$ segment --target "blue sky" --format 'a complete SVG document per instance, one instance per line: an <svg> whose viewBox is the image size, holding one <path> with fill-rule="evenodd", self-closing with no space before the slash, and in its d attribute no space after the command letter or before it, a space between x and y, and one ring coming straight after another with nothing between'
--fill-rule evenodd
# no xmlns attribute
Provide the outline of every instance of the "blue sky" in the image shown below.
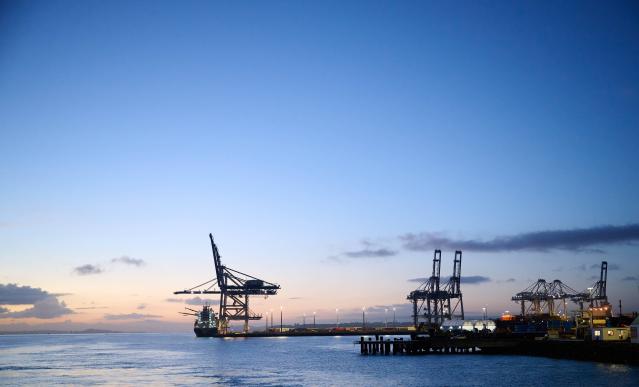
<svg viewBox="0 0 639 387"><path fill-rule="evenodd" d="M111 313L130 313L138 304L147 303L153 315L170 315L178 306L161 304L171 292L213 276L206 234L213 232L228 265L282 284L282 295L257 306L266 309L284 304L299 314L309 305L326 309L399 304L414 285L406 279L426 276L432 253L407 251L398 237L407 233L440 232L452 238L482 240L529 232L637 224L639 217L639 152L639 8L631 2L456 2L106 2L36 1L1 4L0 26L0 283L19 283L57 293L74 293L64 299L70 307L100 303ZM614 298L637 299L637 281L620 279L639 276L636 241L598 246L607 253L557 251L464 252L464 273L489 277L493 281L468 288L468 310L480 310L484 302L508 308L512 292L526 288L528 279L557 276L577 288L587 287L594 272L571 269L598 263L603 256L620 267L608 289ZM362 239L398 253L385 258L335 260L330 257L362 249ZM146 266L107 270L107 262L123 255L145 260ZM74 267L102 262L106 272L93 276L75 276ZM444 254L444 269L453 264L451 252ZM305 307L288 298L306 298ZM517 283L496 283L512 277Z"/></svg>

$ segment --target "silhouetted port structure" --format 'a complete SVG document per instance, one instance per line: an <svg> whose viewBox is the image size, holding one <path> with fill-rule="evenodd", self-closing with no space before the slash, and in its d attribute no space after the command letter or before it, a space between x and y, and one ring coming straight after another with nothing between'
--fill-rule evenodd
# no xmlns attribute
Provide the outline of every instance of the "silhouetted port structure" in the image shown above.
<svg viewBox="0 0 639 387"><path fill-rule="evenodd" d="M583 309L584 302L588 303L591 308L596 308L607 307L609 304L606 292L607 282L607 261L602 261L600 269L600 279L586 292L577 295L572 299L580 305L580 309Z"/></svg>
<svg viewBox="0 0 639 387"><path fill-rule="evenodd" d="M583 310L583 306L585 302L591 307L605 307L608 303L606 292L607 276L607 261L601 263L600 279L587 291L579 292L559 280L555 280L551 283L547 282L543 279L539 279L527 288L512 297L513 301L520 303L522 316L527 315L545 315L556 316L561 314L558 306L563 306L563 313L565 316L567 309L567 300L570 300L580 305L580 310Z"/></svg>
<svg viewBox="0 0 639 387"><path fill-rule="evenodd" d="M262 315L253 313L249 308L249 296L253 295L264 296L275 295L280 288L280 286L224 266L221 262L221 257L212 235L209 234L214 261L216 278L210 280L194 287L180 291L175 291L174 294L220 294L219 311L217 323L218 332L222 334L227 333L229 321L244 321L244 333L249 332L249 320L260 320ZM217 285L217 289L213 288Z"/></svg>
<svg viewBox="0 0 639 387"><path fill-rule="evenodd" d="M434 253L431 277L408 295L407 299L413 302L413 319L416 329L420 323L419 318L425 318L429 328L434 327L439 327L444 320L450 320L456 318L464 319L463 299L461 289L461 273L462 251L455 251L453 274L447 282L442 286L440 273L441 271L441 250L435 250Z"/></svg>

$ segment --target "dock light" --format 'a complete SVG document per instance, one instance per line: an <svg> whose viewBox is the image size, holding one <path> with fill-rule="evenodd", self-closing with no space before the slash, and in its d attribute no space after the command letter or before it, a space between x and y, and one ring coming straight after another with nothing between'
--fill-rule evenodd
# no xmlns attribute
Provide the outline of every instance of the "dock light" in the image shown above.
<svg viewBox="0 0 639 387"><path fill-rule="evenodd" d="M486 307L482 307L483 313L483 319L485 320L487 319L486 314Z"/></svg>
<svg viewBox="0 0 639 387"><path fill-rule="evenodd" d="M313 327L315 330L316 326L316 313L314 310L313 315Z"/></svg>

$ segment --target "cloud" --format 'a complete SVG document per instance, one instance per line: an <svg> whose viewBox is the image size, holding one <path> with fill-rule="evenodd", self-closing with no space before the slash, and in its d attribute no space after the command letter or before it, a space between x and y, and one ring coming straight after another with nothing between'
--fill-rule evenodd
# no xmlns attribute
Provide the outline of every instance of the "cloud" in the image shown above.
<svg viewBox="0 0 639 387"><path fill-rule="evenodd" d="M99 274L103 272L103 270L99 265L85 264L86 265L79 266L73 269L74 272L79 275L86 275Z"/></svg>
<svg viewBox="0 0 639 387"><path fill-rule="evenodd" d="M212 304L216 304L220 302L216 300L204 299L203 299L198 296L196 296L196 297L184 300L184 303L188 305L197 305Z"/></svg>
<svg viewBox="0 0 639 387"><path fill-rule="evenodd" d="M481 252L495 252L518 251L524 250L542 252L547 252L555 249L573 251L601 251L592 248L592 246L617 244L626 244L639 240L639 224L629 224L622 226L614 226L610 225L587 228L582 228L562 230L548 230L524 233L507 236L502 236L486 241L467 239L452 239L437 233L431 233L407 234L400 236L406 249L414 251L424 251L434 249L461 250Z"/></svg>
<svg viewBox="0 0 639 387"><path fill-rule="evenodd" d="M635 276L627 276L623 278L622 277L622 281L639 281L639 277Z"/></svg>
<svg viewBox="0 0 639 387"><path fill-rule="evenodd" d="M476 275L474 276L462 276L461 280L461 284L471 285L484 283L489 282L492 280L488 277Z"/></svg>
<svg viewBox="0 0 639 387"><path fill-rule="evenodd" d="M148 314L130 313L128 314L105 314L103 318L106 320L114 321L125 320L138 320L156 318L160 318L163 316Z"/></svg>
<svg viewBox="0 0 639 387"><path fill-rule="evenodd" d="M376 249L365 248L365 249L354 251L348 251L343 253L344 256L351 258L381 258L395 256L397 252L386 248L382 248Z"/></svg>
<svg viewBox="0 0 639 387"><path fill-rule="evenodd" d="M327 261L342 263L349 259L388 258L397 255L397 251L384 247L380 247L375 243L365 239L360 241L362 248L358 250L346 251L340 254L327 257Z"/></svg>
<svg viewBox="0 0 639 387"><path fill-rule="evenodd" d="M511 283L516 282L516 279L514 278L509 278L505 280L498 280L495 282L500 283Z"/></svg>
<svg viewBox="0 0 639 387"><path fill-rule="evenodd" d="M0 305L23 305L34 304L54 295L51 294L39 288L35 288L28 286L19 286L16 284L0 284Z"/></svg>
<svg viewBox="0 0 639 387"><path fill-rule="evenodd" d="M169 298L165 299L166 302L177 303L183 303L184 301L183 299L175 298Z"/></svg>
<svg viewBox="0 0 639 387"><path fill-rule="evenodd" d="M619 270L622 268L618 265L613 263L608 263L607 268L609 270ZM599 269L601 268L601 264L599 263L595 264L591 264L590 269Z"/></svg>
<svg viewBox="0 0 639 387"><path fill-rule="evenodd" d="M43 300L35 302L32 307L22 311L6 313L0 314L0 318L25 318L32 317L30 318L49 319L59 317L65 315L74 313L71 309L67 308L65 302L59 300L53 296L51 296Z"/></svg>
<svg viewBox="0 0 639 387"><path fill-rule="evenodd" d="M51 294L39 288L35 288L28 286L19 286L16 284L0 284L0 305L32 305L31 307L21 311L15 312L11 312L6 308L0 306L0 318L24 318L28 317L44 319L48 319L74 313L67 307L65 303L58 300L55 294Z"/></svg>
<svg viewBox="0 0 639 387"><path fill-rule="evenodd" d="M414 278L406 280L409 282L423 283L427 281L429 279L425 277L417 277L419 278Z"/></svg>
<svg viewBox="0 0 639 387"><path fill-rule="evenodd" d="M143 303L142 303L138 305L136 309L141 310L145 309L147 305Z"/></svg>
<svg viewBox="0 0 639 387"><path fill-rule="evenodd" d="M292 300L296 300L305 299L302 297L290 297L287 299Z"/></svg>
<svg viewBox="0 0 639 387"><path fill-rule="evenodd" d="M123 256L116 258L114 258L110 261L113 263L120 263L128 265L132 265L138 267L143 266L145 265L145 261L141 259L134 258L127 256Z"/></svg>

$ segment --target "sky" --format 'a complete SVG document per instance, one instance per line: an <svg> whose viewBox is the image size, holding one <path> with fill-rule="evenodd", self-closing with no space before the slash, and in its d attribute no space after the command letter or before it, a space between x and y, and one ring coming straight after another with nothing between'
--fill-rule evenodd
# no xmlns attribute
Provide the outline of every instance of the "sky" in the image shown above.
<svg viewBox="0 0 639 387"><path fill-rule="evenodd" d="M212 1L0 1L0 330L99 328L142 331L188 331L193 322L177 313L200 300L172 294L215 277L207 233L214 234L224 265L282 285L278 296L251 300L256 314L282 309L285 323L301 323L303 314L316 313L318 322L346 321L359 319L363 306L372 320L383 321L386 309L396 307L398 320L409 321L408 293L430 274L433 249L443 249L442 277L452 274L454 250L463 249L462 288L467 315L480 316L484 306L493 317L518 308L509 298L539 278L560 280L581 291L595 282L601 260L609 261L608 295L616 310L620 298L626 311L639 309L639 32L639 8L635 2L345 1L216 2Z"/></svg>

